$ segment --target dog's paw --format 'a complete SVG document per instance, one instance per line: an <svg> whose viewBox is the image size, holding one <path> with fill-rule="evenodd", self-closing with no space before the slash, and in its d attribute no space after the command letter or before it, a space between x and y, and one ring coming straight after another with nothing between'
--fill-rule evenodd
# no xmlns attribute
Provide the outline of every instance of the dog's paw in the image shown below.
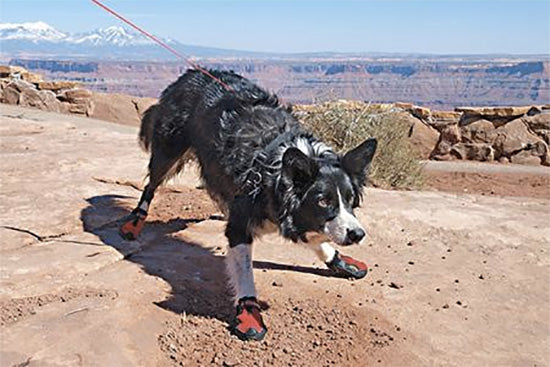
<svg viewBox="0 0 550 367"><path fill-rule="evenodd" d="M122 237L127 240L135 240L139 235L143 229L146 221L147 213L140 210L134 210L125 218L123 223L120 228L119 232Z"/></svg>
<svg viewBox="0 0 550 367"><path fill-rule="evenodd" d="M239 300L236 309L236 315L234 324L231 331L240 339L244 341L252 340L259 341L263 339L267 331L267 329L263 321L260 311L261 309L255 297L247 297Z"/></svg>
<svg viewBox="0 0 550 367"><path fill-rule="evenodd" d="M348 256L343 255L338 252L336 252L333 259L326 265L340 276L351 277L356 279L360 279L366 276L368 269L367 265L364 263L354 259Z"/></svg>

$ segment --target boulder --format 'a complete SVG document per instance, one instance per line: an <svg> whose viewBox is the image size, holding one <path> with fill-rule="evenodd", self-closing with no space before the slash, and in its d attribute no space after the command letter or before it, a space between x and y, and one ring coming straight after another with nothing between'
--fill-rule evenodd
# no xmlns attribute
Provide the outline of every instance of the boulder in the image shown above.
<svg viewBox="0 0 550 367"><path fill-rule="evenodd" d="M439 131L442 131L446 126L458 124L462 113L450 111L432 111L430 125Z"/></svg>
<svg viewBox="0 0 550 367"><path fill-rule="evenodd" d="M495 137L494 145L497 157L504 156L510 157L518 153L523 150L535 150L537 154L542 154L541 143L547 146L541 138L531 133L522 119L517 119L495 129L496 139Z"/></svg>
<svg viewBox="0 0 550 367"><path fill-rule="evenodd" d="M452 155L459 159L466 160L486 161L490 161L494 160L494 151L493 147L489 144L483 143L458 143L453 145L451 149L451 155Z"/></svg>
<svg viewBox="0 0 550 367"><path fill-rule="evenodd" d="M75 88L78 84L77 82L65 81L47 81L43 82L40 82L36 83L39 90L51 90L56 91L64 89L70 89Z"/></svg>
<svg viewBox="0 0 550 367"><path fill-rule="evenodd" d="M413 148L419 155L423 159L428 159L436 146L438 141L439 135L437 131L420 120L411 116L408 112L398 112L396 115L396 119L406 124L409 128L408 138Z"/></svg>
<svg viewBox="0 0 550 367"><path fill-rule="evenodd" d="M139 126L140 122L140 117L138 114L136 105L133 101L134 97L122 94L115 94L93 93L91 98L94 104L94 108L90 116L91 117L108 121L124 124L126 125Z"/></svg>
<svg viewBox="0 0 550 367"><path fill-rule="evenodd" d="M429 108L417 106L413 106L410 110L411 114L416 117L420 119L425 121L429 121L431 117L431 111Z"/></svg>
<svg viewBox="0 0 550 367"><path fill-rule="evenodd" d="M29 93L33 93L32 91L36 91L34 85L25 81L21 80L15 80L8 83L7 85L3 83L6 86L3 88L2 99L2 103L13 104L20 104L20 95L25 91L30 91Z"/></svg>
<svg viewBox="0 0 550 367"><path fill-rule="evenodd" d="M76 89L70 89L66 90L59 94L57 96L58 99L65 102L73 103L86 99L91 99L93 93L88 90L79 88L74 88Z"/></svg>
<svg viewBox="0 0 550 367"><path fill-rule="evenodd" d="M536 134L546 142L546 144L550 144L550 130L545 130L541 129L536 131Z"/></svg>
<svg viewBox="0 0 550 367"><path fill-rule="evenodd" d="M400 102L395 102L394 105L396 108L405 109L403 110L408 110L412 109L414 105L412 103Z"/></svg>
<svg viewBox="0 0 550 367"><path fill-rule="evenodd" d="M135 105L139 116L141 120L141 118L147 109L158 102L158 100L154 98L143 97L141 98L135 97L133 98L133 102Z"/></svg>
<svg viewBox="0 0 550 367"><path fill-rule="evenodd" d="M27 89L20 93L19 100L19 105L29 107L33 107L41 109L46 111L59 112L59 113L66 112L62 103L58 101L54 93L50 91L39 91L35 89Z"/></svg>
<svg viewBox="0 0 550 367"><path fill-rule="evenodd" d="M528 127L534 131L545 130L550 130L550 113L544 112L546 113L542 113L534 115L523 117L522 120Z"/></svg>
<svg viewBox="0 0 550 367"><path fill-rule="evenodd" d="M11 69L9 66L5 65L0 65L0 77L5 78L9 77L11 73Z"/></svg>
<svg viewBox="0 0 550 367"><path fill-rule="evenodd" d="M443 127L440 131L439 138L436 147L432 153L430 158L438 160L448 160L453 158L449 155L451 151L451 147L455 144L461 142L461 134L459 129L457 125L448 125Z"/></svg>
<svg viewBox="0 0 550 367"><path fill-rule="evenodd" d="M511 163L517 164L528 165L540 165L542 162L540 157L532 155L529 151L522 151L517 154L513 155L510 159Z"/></svg>
<svg viewBox="0 0 550 367"><path fill-rule="evenodd" d="M492 122L482 119L461 127L460 130L462 141L468 143L487 143L492 144L495 142L497 135L495 132L495 128Z"/></svg>
<svg viewBox="0 0 550 367"><path fill-rule="evenodd" d="M532 106L501 106L497 107L458 107L454 110L461 113L465 115L473 115L482 116L487 118L504 117L514 117L521 116L525 114L530 110Z"/></svg>
<svg viewBox="0 0 550 367"><path fill-rule="evenodd" d="M2 92L2 97L0 100L3 103L15 105L19 103L19 99L20 91L15 87L17 86L9 84L5 87Z"/></svg>
<svg viewBox="0 0 550 367"><path fill-rule="evenodd" d="M10 85L14 87L20 92L30 89L34 90L36 89L35 85L26 81L20 80L15 80L8 85L9 87Z"/></svg>
<svg viewBox="0 0 550 367"><path fill-rule="evenodd" d="M42 76L38 74L29 72L23 72L25 73L21 73L21 78L26 81L32 83L38 83L43 81Z"/></svg>
<svg viewBox="0 0 550 367"><path fill-rule="evenodd" d="M15 74L20 74L28 73L28 72L25 68L17 66L0 65L0 77L11 77Z"/></svg>

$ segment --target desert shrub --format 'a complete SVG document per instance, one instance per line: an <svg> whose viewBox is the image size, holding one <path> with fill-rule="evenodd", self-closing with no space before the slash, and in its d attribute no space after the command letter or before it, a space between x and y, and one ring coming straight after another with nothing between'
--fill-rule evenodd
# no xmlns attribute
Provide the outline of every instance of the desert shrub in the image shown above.
<svg viewBox="0 0 550 367"><path fill-rule="evenodd" d="M294 106L293 113L309 130L329 144L339 152L345 152L355 147L369 137L375 137L378 141L378 149L371 167L370 174L371 182L376 186L386 188L397 188L408 189L421 187L423 182L422 165L418 156L408 141L410 126L406 121L403 113L389 105L372 105L362 102L337 101L339 102L328 102L318 105L304 105Z"/></svg>

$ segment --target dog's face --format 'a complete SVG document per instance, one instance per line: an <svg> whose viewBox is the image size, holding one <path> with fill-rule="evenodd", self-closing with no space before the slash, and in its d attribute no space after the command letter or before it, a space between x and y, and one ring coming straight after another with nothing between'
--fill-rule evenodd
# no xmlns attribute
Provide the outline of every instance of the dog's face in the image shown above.
<svg viewBox="0 0 550 367"><path fill-rule="evenodd" d="M296 191L299 202L292 214L294 224L299 233L304 233L312 231L323 233L329 237L334 243L341 245L348 245L360 242L366 235L365 230L353 213L353 209L359 205L367 171L376 149L376 139L369 139L337 160L324 162L322 158L315 159L308 156L298 149L290 147L283 156L283 179L292 183L292 188Z"/></svg>

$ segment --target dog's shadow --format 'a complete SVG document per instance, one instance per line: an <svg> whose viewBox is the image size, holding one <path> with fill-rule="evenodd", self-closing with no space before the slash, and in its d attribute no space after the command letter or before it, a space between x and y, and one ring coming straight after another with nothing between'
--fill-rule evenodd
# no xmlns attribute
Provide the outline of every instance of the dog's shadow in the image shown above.
<svg viewBox="0 0 550 367"><path fill-rule="evenodd" d="M167 299L154 301L158 306L176 313L214 318L230 324L234 316L234 309L225 274L224 256L216 253L216 249L209 249L198 244L182 240L175 233L185 229L191 223L195 223L201 221L194 218L178 218L165 221L147 221L144 229L137 241L129 241L122 238L118 232L123 219L131 212L128 203L132 198L116 195L102 195L86 199L89 205L81 211L81 220L85 231L94 234L105 244L114 248L123 255L124 259L138 264L146 273L163 279L171 286L171 292ZM334 275L327 269L319 269L260 261L254 261L254 267L260 269L294 271L326 276Z"/></svg>

